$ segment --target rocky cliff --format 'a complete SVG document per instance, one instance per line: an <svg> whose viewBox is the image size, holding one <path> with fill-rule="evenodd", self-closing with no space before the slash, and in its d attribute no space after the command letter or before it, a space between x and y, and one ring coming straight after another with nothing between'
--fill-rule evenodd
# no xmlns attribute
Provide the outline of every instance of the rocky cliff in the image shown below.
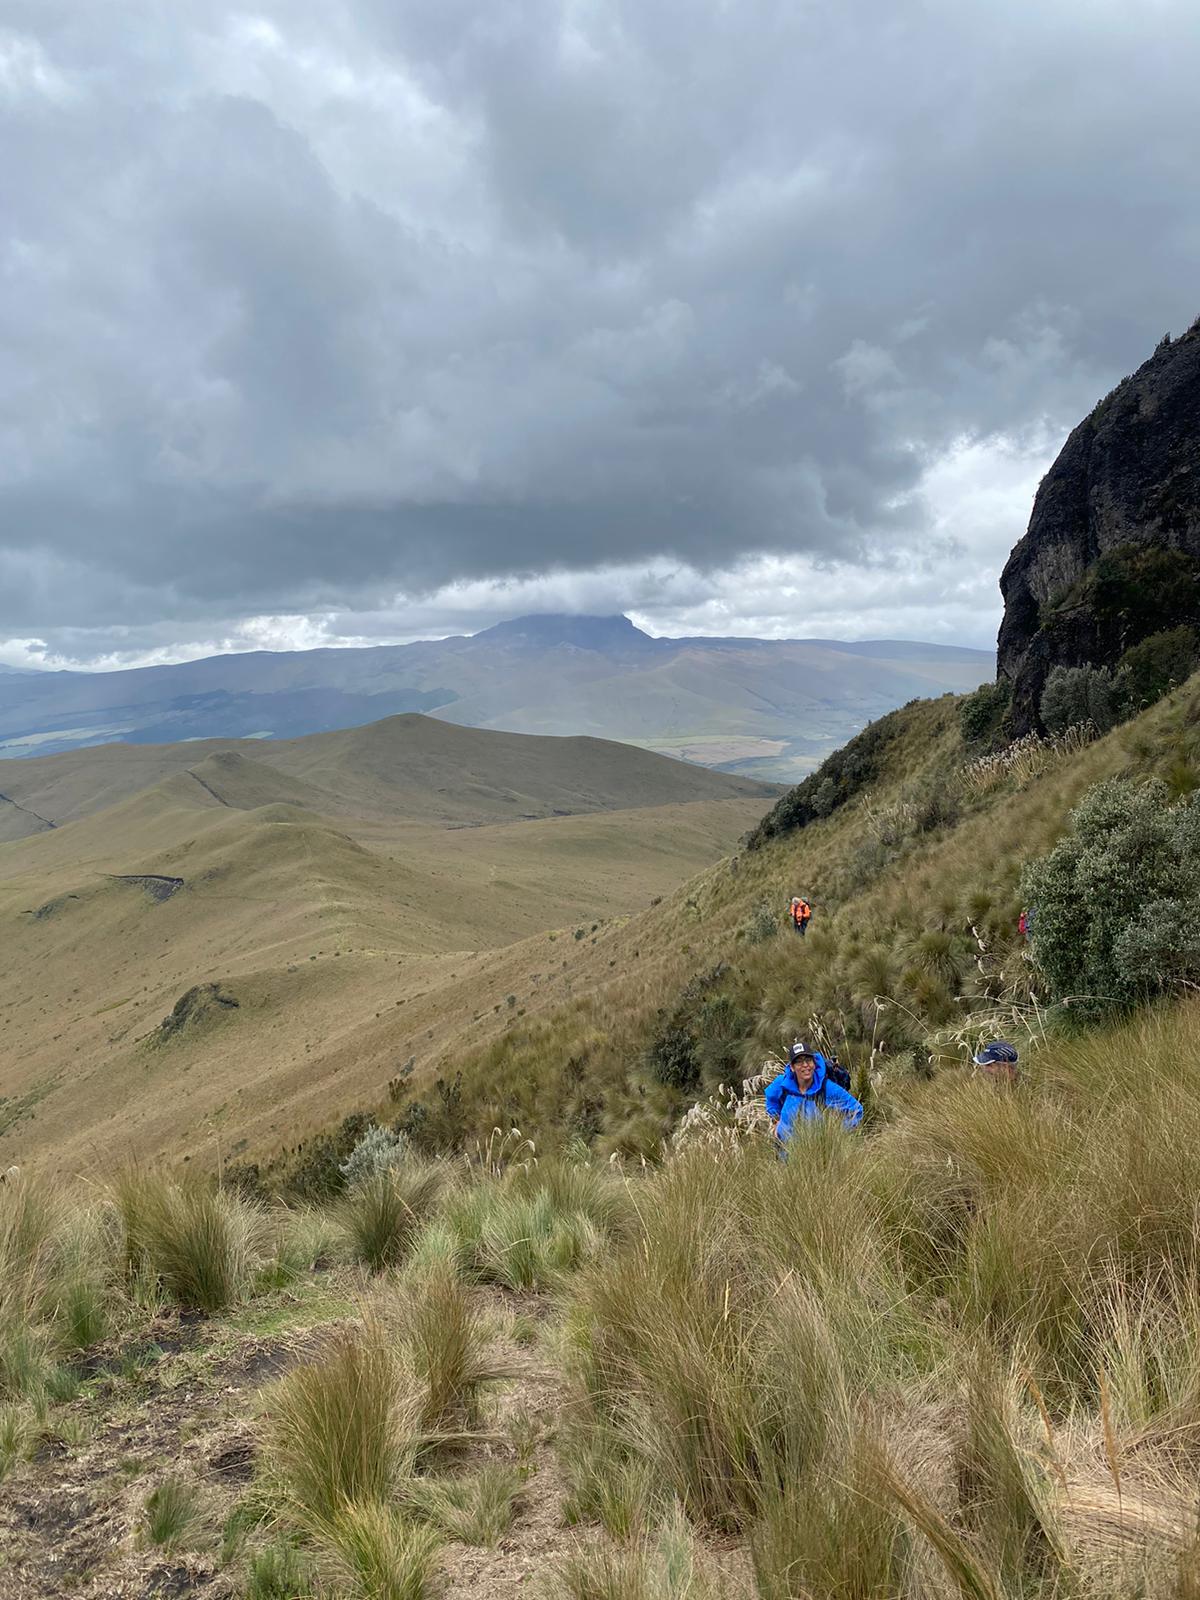
<svg viewBox="0 0 1200 1600"><path fill-rule="evenodd" d="M1181 338L1163 340L1150 359L1106 397L1072 433L1039 489L1027 533L1011 553L1000 582L1006 608L998 639L998 670L1012 685L1012 722L1016 734L1038 727L1039 697L1053 665L1115 664L1130 647L1156 632L1200 621L1200 320Z"/></svg>

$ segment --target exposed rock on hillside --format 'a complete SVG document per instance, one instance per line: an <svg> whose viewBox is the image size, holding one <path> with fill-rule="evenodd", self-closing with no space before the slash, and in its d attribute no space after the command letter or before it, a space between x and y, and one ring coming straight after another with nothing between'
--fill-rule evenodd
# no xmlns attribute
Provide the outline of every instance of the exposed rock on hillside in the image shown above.
<svg viewBox="0 0 1200 1600"><path fill-rule="evenodd" d="M1073 431L1039 489L1027 533L1012 552L1000 581L1006 609L998 640L998 673L1011 681L1013 730L1021 734L1039 725L1038 706L1047 675L1054 665L1115 664L1129 648L1153 633L1200 621L1200 320L1179 340L1166 340Z"/></svg>
<svg viewBox="0 0 1200 1600"><path fill-rule="evenodd" d="M234 996L223 991L219 983L210 982L194 986L178 999L171 1013L163 1019L156 1031L156 1040L161 1043L177 1036L186 1029L192 1029L227 1010L238 1008L240 1003Z"/></svg>

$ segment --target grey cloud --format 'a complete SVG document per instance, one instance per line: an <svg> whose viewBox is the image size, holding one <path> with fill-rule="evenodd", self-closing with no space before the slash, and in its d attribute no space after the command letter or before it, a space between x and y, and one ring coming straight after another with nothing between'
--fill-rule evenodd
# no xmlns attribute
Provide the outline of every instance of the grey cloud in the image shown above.
<svg viewBox="0 0 1200 1600"><path fill-rule="evenodd" d="M953 530L938 527L926 480L960 440L1059 437L1114 380L1196 312L1197 98L1200 44L1187 0L1161 0L1152 13L1072 0L998 8L867 0L827 3L516 0L502 7L461 0L264 1L253 14L214 0L179 9L125 0L118 28L103 8L0 0L0 634L69 637L213 638L264 612L378 617L394 594L435 597L450 584L671 562L702 576L766 554L819 561L830 593L858 594L849 569L936 567L943 589L954 584ZM994 518L981 569L1021 532L1022 505Z"/></svg>

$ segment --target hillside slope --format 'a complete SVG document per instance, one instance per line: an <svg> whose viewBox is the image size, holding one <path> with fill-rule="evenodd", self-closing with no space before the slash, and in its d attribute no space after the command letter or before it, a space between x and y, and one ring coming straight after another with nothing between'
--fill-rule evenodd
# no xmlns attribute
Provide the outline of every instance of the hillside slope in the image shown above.
<svg viewBox="0 0 1200 1600"><path fill-rule="evenodd" d="M513 984L527 1014L512 1017L500 1037L452 1057L422 1055L399 1103L364 1101L359 1108L450 1143L484 1137L493 1125L518 1126L545 1142L582 1135L606 1150L653 1151L692 1098L753 1072L791 1037L816 1034L835 1046L870 1093L884 1103L926 1068L931 1053L961 1064L981 1037L1038 1027L1033 975L1018 928L1021 866L1054 846L1082 793L1105 777L1165 773L1177 793L1200 781L1200 678L1104 739L1038 747L1012 758L980 757L964 745L954 698L911 705L876 724L828 765L836 777L824 817L794 827L795 793L778 802L776 825L759 829L760 846L705 870L667 900L566 949L532 946L527 956L539 979ZM395 1055L395 1019L367 1019L346 1051L361 1079ZM784 930L783 910L791 892L806 893L817 912L804 944ZM328 1132L330 1119L316 1119L308 1133ZM452 1113L441 1103L452 1088Z"/></svg>
<svg viewBox="0 0 1200 1600"><path fill-rule="evenodd" d="M403 1054L390 1042L389 1079L418 1051L445 1051L499 1027L516 970L528 972L520 941L627 915L726 853L772 800L772 790L619 745L498 735L402 717L379 726L272 746L272 761L259 761L260 746L108 748L15 764L32 781L22 793L56 822L0 846L0 1150L9 1161L48 1149L68 1169L122 1152L141 1155L268 1140L291 1100L326 1115L370 1085L342 1049L370 1018L403 1017ZM178 1000L195 989L178 1030L157 1031Z"/></svg>
<svg viewBox="0 0 1200 1600"><path fill-rule="evenodd" d="M423 716L408 714L363 727L283 741L237 740L190 741L172 745L107 745L56 755L0 763L0 841L33 835L92 814L176 775L188 779L199 802L244 810L279 802L334 816L461 826L550 816L766 795L770 791L754 781L710 772L620 744L588 738L541 738L460 728Z"/></svg>

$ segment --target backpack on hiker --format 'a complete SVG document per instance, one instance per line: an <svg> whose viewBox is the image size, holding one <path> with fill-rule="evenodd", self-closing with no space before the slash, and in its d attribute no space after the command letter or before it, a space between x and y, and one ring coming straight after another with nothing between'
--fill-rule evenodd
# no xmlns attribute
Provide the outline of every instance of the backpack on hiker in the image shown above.
<svg viewBox="0 0 1200 1600"><path fill-rule="evenodd" d="M826 1081L831 1081L848 1092L851 1090L851 1076L849 1071L843 1067L836 1053L831 1053L826 1059Z"/></svg>

